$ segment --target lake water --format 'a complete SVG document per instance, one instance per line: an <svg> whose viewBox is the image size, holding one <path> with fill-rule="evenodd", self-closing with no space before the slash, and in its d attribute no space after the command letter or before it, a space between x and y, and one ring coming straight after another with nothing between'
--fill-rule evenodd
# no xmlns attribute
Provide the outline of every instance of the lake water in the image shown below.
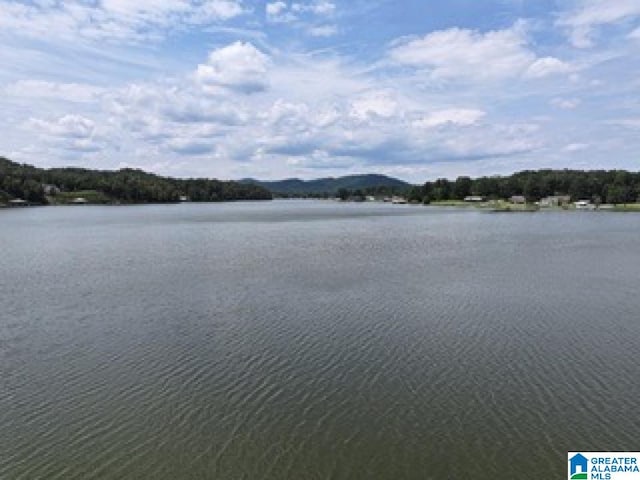
<svg viewBox="0 0 640 480"><path fill-rule="evenodd" d="M117 207L53 207L0 211L0 479L370 479L563 479L567 450L640 450L640 215L585 212L494 214L472 210L307 201L278 201L266 203L205 204Z"/></svg>

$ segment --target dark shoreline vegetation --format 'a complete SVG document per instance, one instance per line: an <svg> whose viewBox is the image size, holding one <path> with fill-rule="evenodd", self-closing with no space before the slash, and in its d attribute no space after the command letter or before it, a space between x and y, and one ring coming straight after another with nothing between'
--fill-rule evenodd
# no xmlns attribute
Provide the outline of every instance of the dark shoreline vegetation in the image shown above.
<svg viewBox="0 0 640 480"><path fill-rule="evenodd" d="M105 171L76 168L61 168L43 169L24 164L18 164L0 156L0 206L19 199L36 205L82 203L107 204L170 203L185 200L196 202L211 202L245 200L268 200L274 198L339 198L343 200L400 196L412 203L433 203L458 205L467 197L476 196L486 200L505 200L521 196L524 202L532 204L544 198L561 195L569 197L572 201L587 200L596 204L604 203L617 205L640 202L640 173L621 170L553 170L523 171L510 175L473 178L465 176L452 180L442 178L419 185L411 185L403 181L382 175L354 175L305 181L297 179L269 182L247 179L238 182L207 179L178 179L163 177L140 170L127 168L116 171Z"/></svg>
<svg viewBox="0 0 640 480"><path fill-rule="evenodd" d="M402 196L412 203L460 205L467 197L480 197L485 200L508 200L514 197L523 197L524 202L532 204L544 198L556 196L567 196L572 201L587 200L594 203L626 204L640 201L640 173L617 170L557 170L546 169L535 171L523 171L506 176L486 176L473 179L467 176L460 176L455 181L442 178L419 185L411 185L383 175L353 175L337 178L327 178L309 181L295 179L267 182L250 179L240 181L265 186L278 198L338 198L342 200L362 200L370 196L380 199L385 197Z"/></svg>
<svg viewBox="0 0 640 480"><path fill-rule="evenodd" d="M463 200L469 196L478 196L490 200L508 199L515 196L522 196L527 203L532 203L551 196L566 195L570 197L571 201L588 200L596 204L603 203L615 204L636 203L640 197L640 172L630 172L622 170L595 170L591 171L573 170L557 170L545 169L536 171L523 171L507 176L482 177L474 179L464 176L452 181L441 179L411 188L407 193L408 201L426 203L451 200Z"/></svg>
<svg viewBox="0 0 640 480"><path fill-rule="evenodd" d="M16 163L0 156L0 204L7 204L12 201L22 200L27 204L40 205L81 203L100 204L124 204L171 203L186 200L196 202L210 202L252 200L272 200L272 194L263 187L231 181L222 181L210 179L179 179L163 177L136 169L127 168L116 171L94 170L79 168L60 168L42 169L29 165Z"/></svg>

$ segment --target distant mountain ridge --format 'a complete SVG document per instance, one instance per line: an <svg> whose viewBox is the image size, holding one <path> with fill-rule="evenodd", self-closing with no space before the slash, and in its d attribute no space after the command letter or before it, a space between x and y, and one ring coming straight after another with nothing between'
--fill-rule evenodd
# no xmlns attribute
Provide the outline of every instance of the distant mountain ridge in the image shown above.
<svg viewBox="0 0 640 480"><path fill-rule="evenodd" d="M249 178L240 180L240 183L257 185L266 188L274 194L285 195L318 195L323 194L336 195L340 189L355 190L363 190L378 188L396 189L401 190L411 188L410 184L401 180L381 174L361 174L338 177L330 177L311 180L302 180L297 178L293 178L276 181L262 181Z"/></svg>

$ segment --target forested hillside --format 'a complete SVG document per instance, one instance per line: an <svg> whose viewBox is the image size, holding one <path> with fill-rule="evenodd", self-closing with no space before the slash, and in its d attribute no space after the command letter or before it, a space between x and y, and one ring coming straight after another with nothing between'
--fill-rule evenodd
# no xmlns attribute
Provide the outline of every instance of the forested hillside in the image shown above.
<svg viewBox="0 0 640 480"><path fill-rule="evenodd" d="M516 195L526 196L527 201L536 201L548 196L559 194L570 195L573 201L582 199L612 203L629 203L638 201L640 194L640 174L621 170L597 171L565 170L541 170L537 171L524 171L508 176L482 177L474 179L467 177L459 177L454 181L439 179L410 189L409 200L424 202L448 200L461 200L470 195L476 195L488 198L503 199Z"/></svg>
<svg viewBox="0 0 640 480"><path fill-rule="evenodd" d="M194 202L209 201L260 200L271 199L272 195L269 191L257 185L241 184L237 182L206 179L178 179L163 177L140 170L127 168L116 171L104 171L75 168L64 168L42 169L28 165L16 163L0 156L0 202L6 202L11 199L22 199L31 203L44 204L55 202L56 196L67 199L69 193L77 193L99 199L101 203L146 203L177 202L183 196Z"/></svg>
<svg viewBox="0 0 640 480"><path fill-rule="evenodd" d="M377 174L364 174L362 175L351 175L335 178L331 177L312 180L289 179L276 181L262 181L251 179L240 180L242 183L259 185L265 187L275 195L282 197L325 197L337 195L340 190L346 190L352 192L358 191L368 195L389 195L397 193L404 193L412 185L401 180L383 175Z"/></svg>

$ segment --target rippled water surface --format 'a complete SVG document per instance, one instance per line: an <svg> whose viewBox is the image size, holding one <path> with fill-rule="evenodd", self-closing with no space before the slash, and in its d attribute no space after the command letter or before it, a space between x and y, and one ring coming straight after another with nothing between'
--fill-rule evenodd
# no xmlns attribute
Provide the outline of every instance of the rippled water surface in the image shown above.
<svg viewBox="0 0 640 480"><path fill-rule="evenodd" d="M0 211L0 479L487 479L564 478L567 450L640 450L640 215L581 212L510 214L403 206L284 201L280 202L122 207L64 207Z"/></svg>

